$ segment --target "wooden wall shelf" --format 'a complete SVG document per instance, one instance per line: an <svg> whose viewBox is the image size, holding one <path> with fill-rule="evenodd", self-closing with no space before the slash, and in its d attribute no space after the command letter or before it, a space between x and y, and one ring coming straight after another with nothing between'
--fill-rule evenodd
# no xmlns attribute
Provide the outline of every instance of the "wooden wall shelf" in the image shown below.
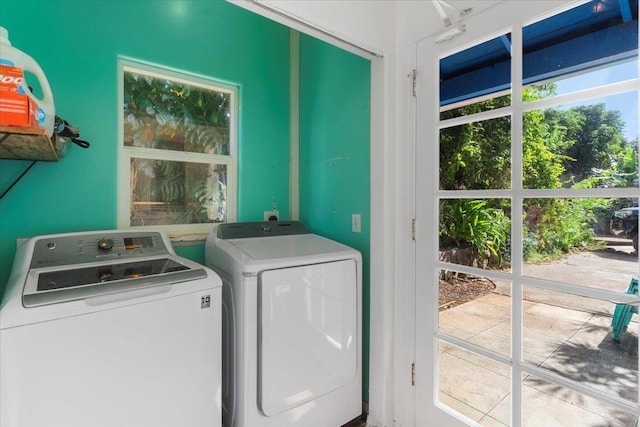
<svg viewBox="0 0 640 427"><path fill-rule="evenodd" d="M55 144L47 134L45 129L8 126L0 126L0 159L29 160L58 161L59 159Z"/></svg>

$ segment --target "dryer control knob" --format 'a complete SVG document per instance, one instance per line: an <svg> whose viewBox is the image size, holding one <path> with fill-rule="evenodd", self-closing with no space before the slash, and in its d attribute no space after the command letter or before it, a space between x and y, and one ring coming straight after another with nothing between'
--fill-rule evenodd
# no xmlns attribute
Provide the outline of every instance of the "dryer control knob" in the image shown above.
<svg viewBox="0 0 640 427"><path fill-rule="evenodd" d="M98 245L98 249L105 251L111 250L114 246L114 241L111 239L105 239L107 238L99 240Z"/></svg>

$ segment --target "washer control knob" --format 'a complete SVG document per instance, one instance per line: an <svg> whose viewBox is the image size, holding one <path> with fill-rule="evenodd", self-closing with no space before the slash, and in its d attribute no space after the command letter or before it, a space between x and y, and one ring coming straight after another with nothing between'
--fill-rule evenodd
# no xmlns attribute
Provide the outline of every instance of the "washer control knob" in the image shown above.
<svg viewBox="0 0 640 427"><path fill-rule="evenodd" d="M98 249L102 250L103 251L107 251L111 250L114 246L114 240L105 238L98 241Z"/></svg>
<svg viewBox="0 0 640 427"><path fill-rule="evenodd" d="M114 274L112 270L103 270L98 272L98 279L100 283L101 283L108 281L113 279Z"/></svg>

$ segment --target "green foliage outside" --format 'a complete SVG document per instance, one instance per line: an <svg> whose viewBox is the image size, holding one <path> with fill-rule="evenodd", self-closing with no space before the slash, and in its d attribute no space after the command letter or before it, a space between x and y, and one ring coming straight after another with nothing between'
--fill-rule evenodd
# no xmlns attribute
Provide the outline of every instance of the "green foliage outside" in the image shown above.
<svg viewBox="0 0 640 427"><path fill-rule="evenodd" d="M607 207L609 200L599 199L530 199L525 201L526 206L524 218L525 224L523 231L523 255L525 260L532 261L538 261L543 260L578 249L594 247L594 238L593 224L596 220L596 213Z"/></svg>
<svg viewBox="0 0 640 427"><path fill-rule="evenodd" d="M125 140L125 145L132 145L144 147L212 154L228 154L229 126L229 94L197 87L171 80L124 72L124 105L125 125L131 125L133 139Z"/></svg>
<svg viewBox="0 0 640 427"><path fill-rule="evenodd" d="M624 124L618 111L609 111L604 104L578 106L568 109L553 108L526 112L523 116L522 186L526 189L629 187L637 186L637 142L626 141L623 135ZM510 116L443 129L440 134L440 189L447 190L509 189L511 184L511 153ZM609 211L617 201L612 199L553 199L525 199L524 209L524 260L540 260L594 245L594 225L599 219L598 215ZM472 245L481 254L490 254L501 262L509 258L511 208L502 198L481 200L445 200L441 202L440 225L440 247ZM510 97L504 96L442 113L440 118L445 119L494 109L510 105ZM542 85L524 90L523 101L527 102L555 95L555 85Z"/></svg>
<svg viewBox="0 0 640 427"><path fill-rule="evenodd" d="M460 246L471 244L482 262L492 257L498 266L502 265L503 258L506 254L507 243L510 232L510 221L502 209L489 207L485 200L476 200L457 199L453 200L442 200L440 204L440 237L447 242Z"/></svg>
<svg viewBox="0 0 640 427"><path fill-rule="evenodd" d="M172 80L125 72L124 77L124 145L137 147L214 155L229 155L230 97L228 93L202 88ZM138 159L132 165L132 204L131 225L204 223L223 221L226 215L226 167L221 165L175 161L144 159Z"/></svg>

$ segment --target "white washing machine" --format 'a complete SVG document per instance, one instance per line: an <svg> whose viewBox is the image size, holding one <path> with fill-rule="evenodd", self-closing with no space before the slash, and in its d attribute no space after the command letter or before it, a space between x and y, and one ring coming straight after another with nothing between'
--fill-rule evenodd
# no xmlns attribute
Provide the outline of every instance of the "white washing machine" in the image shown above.
<svg viewBox="0 0 640 427"><path fill-rule="evenodd" d="M19 246L0 310L0 426L5 427L169 427L184 426L212 427L221 426L221 280L214 272L189 260L176 256L167 237L159 231L101 231L36 237Z"/></svg>
<svg viewBox="0 0 640 427"><path fill-rule="evenodd" d="M353 249L309 232L298 222L269 222L228 223L215 226L206 243L206 265L216 271L223 279L223 425L230 427L339 427L362 414L362 353L361 349L362 273L361 253Z"/></svg>

